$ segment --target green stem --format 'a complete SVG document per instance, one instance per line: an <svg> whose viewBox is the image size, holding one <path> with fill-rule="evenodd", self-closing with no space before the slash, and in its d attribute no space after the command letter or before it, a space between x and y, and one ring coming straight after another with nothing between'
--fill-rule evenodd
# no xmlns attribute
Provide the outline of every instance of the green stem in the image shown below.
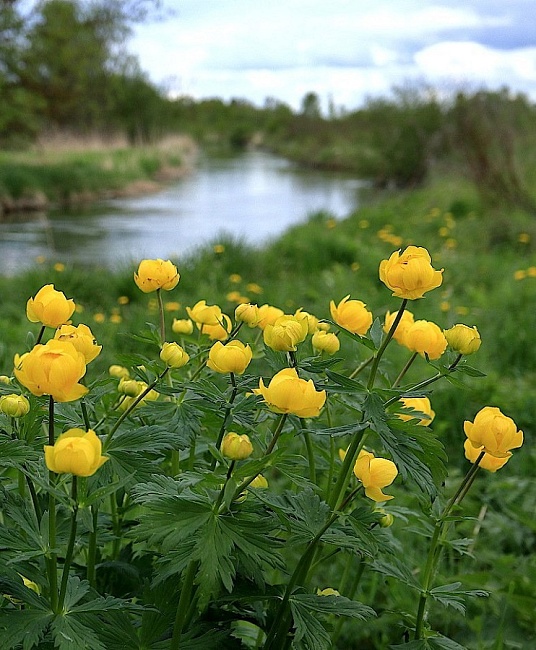
<svg viewBox="0 0 536 650"><path fill-rule="evenodd" d="M98 508L95 506L91 506L92 524L92 530L89 534L87 567L86 572L87 579L91 587L96 588L96 563L97 541Z"/></svg>
<svg viewBox="0 0 536 650"><path fill-rule="evenodd" d="M42 325L39 332L36 342L36 345L40 343L44 334L46 327L45 325Z"/></svg>
<svg viewBox="0 0 536 650"><path fill-rule="evenodd" d="M339 590L341 595L345 596L351 600L353 600L358 586L365 569L366 564L361 557L356 573L355 571L354 578L348 590L346 592L346 580L341 585ZM333 647L335 647L340 636L345 619L341 616L337 623L331 640ZM353 562L355 556L349 556L349 561L346 568L349 568Z"/></svg>
<svg viewBox="0 0 536 650"><path fill-rule="evenodd" d="M369 391L373 388L376 376L380 361L385 351L395 332L398 325L402 318L403 313L407 305L408 299L403 299L402 304L387 334L380 347L375 354L373 358L373 363L367 386Z"/></svg>
<svg viewBox="0 0 536 650"><path fill-rule="evenodd" d="M82 414L86 430L88 432L91 428L88 412L87 405L84 399L82 399L80 403L81 405Z"/></svg>
<svg viewBox="0 0 536 650"><path fill-rule="evenodd" d="M223 500L226 488L229 481L231 479L232 473L236 464L236 461L232 460L229 466L224 484L221 489L214 506L214 512L217 513Z"/></svg>
<svg viewBox="0 0 536 650"><path fill-rule="evenodd" d="M119 513L118 514L117 498L115 493L110 495L110 503L112 523L112 527L114 538L112 546L112 559L117 560L119 556L121 543L121 529Z"/></svg>
<svg viewBox="0 0 536 650"><path fill-rule="evenodd" d="M329 505L332 510L338 510L341 500L343 497L352 474L356 459L365 441L366 436L365 429L355 435L348 449L344 459L342 468L335 486L328 502Z"/></svg>
<svg viewBox="0 0 536 650"><path fill-rule="evenodd" d="M349 376L350 380L354 378L372 362L374 358L374 354L367 359L360 363Z"/></svg>
<svg viewBox="0 0 536 650"><path fill-rule="evenodd" d="M314 450L310 434L309 432L305 430L305 422L300 418L300 425L302 429L302 433L304 437L307 453L308 462L309 470L309 475L310 481L314 484L316 484L316 468Z"/></svg>
<svg viewBox="0 0 536 650"><path fill-rule="evenodd" d="M409 369L416 358L418 354L417 352L414 352L411 356L410 358L404 366L399 374L393 383L391 387L393 388L397 387L404 376Z"/></svg>
<svg viewBox="0 0 536 650"><path fill-rule="evenodd" d="M225 410L223 419L218 435L215 446L217 451L219 450L225 433L228 422L229 416L231 412L233 403L236 397L238 390L234 373L230 371L230 381L233 388L228 402ZM212 470L216 468L217 459L213 458L210 468Z"/></svg>
<svg viewBox="0 0 536 650"><path fill-rule="evenodd" d="M49 555L47 562L51 606L53 611L57 613L58 595L57 556L56 549L56 505L53 493L56 483L56 474L50 470L48 474L50 488L48 501L49 517ZM54 400L52 396L49 396L48 442L50 446L54 446L55 439L54 428Z"/></svg>
<svg viewBox="0 0 536 650"><path fill-rule="evenodd" d="M469 470L455 493L448 502L441 515L436 522L434 528L424 571L421 591L416 618L415 635L415 640L419 640L423 638L423 631L426 613L426 606L435 573L440 556L440 547L439 543L442 537L445 525L448 525L447 518L455 505L459 504L467 492L468 488L472 483L479 468L479 464L483 457L485 452L481 452L479 456Z"/></svg>
<svg viewBox="0 0 536 650"><path fill-rule="evenodd" d="M70 533L63 570L58 603L58 613L62 610L65 598L69 575L70 568L72 561L76 537L77 527L78 500L77 487L77 476L73 474L72 483L71 497L74 503L71 518L71 524Z"/></svg>
<svg viewBox="0 0 536 650"><path fill-rule="evenodd" d="M198 562L192 559L187 568L182 587L175 618L172 637L170 646L170 650L179 650L180 646L180 639L190 604L191 600L191 594L195 577L198 569Z"/></svg>
<svg viewBox="0 0 536 650"><path fill-rule="evenodd" d="M160 330L161 345L165 342L165 318L163 301L160 287L156 289L158 304L159 308Z"/></svg>

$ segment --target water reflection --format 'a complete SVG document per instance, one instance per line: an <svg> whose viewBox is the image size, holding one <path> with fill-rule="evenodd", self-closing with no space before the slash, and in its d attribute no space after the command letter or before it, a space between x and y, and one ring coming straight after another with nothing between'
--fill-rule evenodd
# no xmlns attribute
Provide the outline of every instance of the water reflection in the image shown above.
<svg viewBox="0 0 536 650"><path fill-rule="evenodd" d="M252 152L232 159L204 159L194 173L160 192L140 197L105 201L85 210L32 215L0 224L0 273L9 274L32 264L37 256L69 263L97 265L113 268L143 258L180 258L197 246L208 241L215 241L225 233L255 245L260 244L284 231L289 225L306 220L309 214L324 209L339 217L345 216L356 207L362 182L341 175L299 170L286 161L265 153Z"/></svg>

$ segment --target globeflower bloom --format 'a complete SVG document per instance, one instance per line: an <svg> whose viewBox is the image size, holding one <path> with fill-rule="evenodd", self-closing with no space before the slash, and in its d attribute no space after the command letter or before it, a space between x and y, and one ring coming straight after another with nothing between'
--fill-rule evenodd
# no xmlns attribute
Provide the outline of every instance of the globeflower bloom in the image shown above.
<svg viewBox="0 0 536 650"><path fill-rule="evenodd" d="M397 416L404 421L408 421L412 419L419 419L418 425L427 426L433 421L436 413L432 410L430 400L426 397L418 397L416 398L402 398L400 399L405 409L411 409L425 416L422 419L417 415L405 413L397 413Z"/></svg>
<svg viewBox="0 0 536 650"><path fill-rule="evenodd" d="M340 348L340 342L336 334L321 330L317 330L313 335L311 340L313 348L319 351L325 352L331 355L336 353Z"/></svg>
<svg viewBox="0 0 536 650"><path fill-rule="evenodd" d="M252 359L252 352L250 347L237 340L233 340L224 345L220 340L214 344L210 350L207 365L210 369L223 374L228 373L243 374Z"/></svg>
<svg viewBox="0 0 536 650"><path fill-rule="evenodd" d="M165 261L161 259L147 259L140 262L137 273L134 273L134 279L137 286L145 293L149 293L161 289L168 291L173 289L179 282L180 276L175 265L169 260Z"/></svg>
<svg viewBox="0 0 536 650"><path fill-rule="evenodd" d="M199 325L217 325L222 323L222 313L221 308L217 305L207 305L205 300L199 300L192 308L186 307L187 312L192 321Z"/></svg>
<svg viewBox="0 0 536 650"><path fill-rule="evenodd" d="M313 334L317 329L319 321L317 317L310 313L305 311L301 308L299 308L294 315L296 318L300 319L304 316L307 318L308 334Z"/></svg>
<svg viewBox="0 0 536 650"><path fill-rule="evenodd" d="M223 341L227 339L232 329L232 324L230 318L225 314L221 314L221 322L213 325L207 324L196 323L197 328L201 331L202 334L206 334L210 340L214 340Z"/></svg>
<svg viewBox="0 0 536 650"><path fill-rule="evenodd" d="M488 454L497 458L503 458L511 456L510 450L514 448L519 448L523 443L523 432L517 430L517 426L513 420L502 413L499 408L486 406L477 413L473 422L467 421L464 422L464 430L467 437L474 448L479 448Z"/></svg>
<svg viewBox="0 0 536 650"><path fill-rule="evenodd" d="M30 409L30 404L28 400L25 396L16 394L11 394L7 395L0 396L0 412L14 418L22 417L28 413Z"/></svg>
<svg viewBox="0 0 536 650"><path fill-rule="evenodd" d="M43 325L55 328L68 322L75 310L75 302L71 299L67 299L63 292L55 290L54 285L50 284L42 287L37 293L34 298L28 300L26 309L27 317L31 322L41 322Z"/></svg>
<svg viewBox="0 0 536 650"><path fill-rule="evenodd" d="M258 389L253 389L253 393L262 395L270 410L279 413L290 413L302 418L317 417L326 400L326 394L325 390L317 391L312 380L307 381L298 377L296 370L291 367L278 372L271 380L268 386L264 385L261 377Z"/></svg>
<svg viewBox="0 0 536 650"><path fill-rule="evenodd" d="M54 338L57 340L70 342L78 351L82 353L85 359L85 363L88 364L98 356L102 350L102 346L98 345L90 329L87 325L83 324L76 326L65 324L60 327L56 332Z"/></svg>
<svg viewBox="0 0 536 650"><path fill-rule="evenodd" d="M479 467L491 472L495 472L506 464L511 456L511 453L503 458L499 458L491 455L485 452L479 463ZM474 447L469 439L465 439L464 446L465 456L471 463L475 463L484 449L484 447Z"/></svg>
<svg viewBox="0 0 536 650"><path fill-rule="evenodd" d="M414 314L407 310L404 310L400 320L393 334L393 337L400 345L404 345L405 337L410 326L414 324ZM391 313L388 311L385 316L383 329L386 333L390 331L398 312Z"/></svg>
<svg viewBox="0 0 536 650"><path fill-rule="evenodd" d="M356 477L360 480L364 487L366 496L374 501L379 502L389 500L395 497L383 493L382 488L389 486L394 480L398 473L396 465L390 460L382 458L376 458L373 453L361 450L355 463L353 471Z"/></svg>
<svg viewBox="0 0 536 650"><path fill-rule="evenodd" d="M77 476L84 477L92 476L109 458L102 455L102 444L99 438L93 430L86 431L79 428L72 428L60 435L53 446L49 445L44 446L46 464L49 470L56 473L70 473Z"/></svg>
<svg viewBox="0 0 536 650"><path fill-rule="evenodd" d="M259 309L256 304L244 303L237 306L235 310L235 320L238 322L242 322L246 324L252 328L257 326L259 322L260 318Z"/></svg>
<svg viewBox="0 0 536 650"><path fill-rule="evenodd" d="M22 355L15 355L14 364L14 373L19 382L35 395L40 396L46 394L52 396L57 402L69 402L80 398L88 392L87 388L78 382L85 375L86 367L84 356L69 342L52 339L45 344L38 344L29 352Z"/></svg>
<svg viewBox="0 0 536 650"><path fill-rule="evenodd" d="M121 379L127 379L131 376L129 371L126 367L116 364L114 364L109 367L109 372L110 376Z"/></svg>
<svg viewBox="0 0 536 650"><path fill-rule="evenodd" d="M172 330L175 334L181 334L188 335L192 334L193 330L193 322L189 319L178 319L174 318L171 326Z"/></svg>
<svg viewBox="0 0 536 650"><path fill-rule="evenodd" d="M268 304L265 304L258 308L259 314L259 321L257 325L261 330L265 329L266 325L271 324L273 325L278 318L284 315L284 311L276 307Z"/></svg>
<svg viewBox="0 0 536 650"><path fill-rule="evenodd" d="M188 363L189 359L189 356L183 348L179 344L164 342L160 352L160 359L168 366L175 369L180 368Z"/></svg>
<svg viewBox="0 0 536 650"><path fill-rule="evenodd" d="M456 324L451 328L443 331L448 343L449 347L454 351L464 355L469 355L475 352L480 348L481 342L481 337L476 327L471 327L461 324Z"/></svg>
<svg viewBox="0 0 536 650"><path fill-rule="evenodd" d="M348 295L340 301L337 306L333 300L330 301L330 312L333 319L339 326L353 333L361 336L365 335L372 323L373 318L371 313L366 307L365 303L359 300L349 300L350 295Z"/></svg>
<svg viewBox="0 0 536 650"><path fill-rule="evenodd" d="M379 269L380 280L392 291L394 296L405 299L415 299L422 298L426 292L441 286L443 270L435 270L431 264L431 257L425 248L410 246L401 254L399 250L394 252L388 260L381 261Z"/></svg>
<svg viewBox="0 0 536 650"><path fill-rule="evenodd" d="M252 454L253 450L253 446L249 438L246 434L240 435L234 432L229 432L224 437L221 444L221 451L222 455L234 461L247 459Z"/></svg>
<svg viewBox="0 0 536 650"><path fill-rule="evenodd" d="M430 359L434 360L440 358L447 346L447 340L440 327L432 322L424 320L417 320L407 330L403 339L403 344L410 350Z"/></svg>
<svg viewBox="0 0 536 650"><path fill-rule="evenodd" d="M283 315L276 320L273 324L267 324L264 329L263 336L264 341L267 346L274 350L287 352L296 350L298 344L305 340L308 332L308 320L306 314L299 317L288 315Z"/></svg>

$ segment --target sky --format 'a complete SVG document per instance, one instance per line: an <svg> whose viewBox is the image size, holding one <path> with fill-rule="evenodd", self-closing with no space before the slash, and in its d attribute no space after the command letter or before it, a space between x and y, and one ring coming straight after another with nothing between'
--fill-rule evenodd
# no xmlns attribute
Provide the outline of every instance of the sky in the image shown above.
<svg viewBox="0 0 536 650"><path fill-rule="evenodd" d="M536 0L170 0L164 1L171 15L161 20L136 26L129 48L153 82L163 85L172 96L188 95L196 99L213 97L245 99L259 106L270 96L299 110L303 96L310 91L317 93L325 110L329 103L350 110L360 107L369 98L388 97L394 86L429 85L446 94L459 89L470 91L482 88L493 90L506 86L515 92L523 92L536 102Z"/></svg>

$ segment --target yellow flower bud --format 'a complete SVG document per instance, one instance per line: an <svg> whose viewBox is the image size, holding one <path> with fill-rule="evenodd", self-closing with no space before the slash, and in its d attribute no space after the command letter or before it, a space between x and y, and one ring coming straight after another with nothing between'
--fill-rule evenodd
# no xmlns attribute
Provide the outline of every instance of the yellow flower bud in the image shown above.
<svg viewBox="0 0 536 650"><path fill-rule="evenodd" d="M426 396L421 398L401 398L400 400L406 409L411 409L425 416L421 419L418 415L414 415L405 413L397 413L398 417L404 421L408 421L415 418L419 419L418 425L428 426L433 421L435 414L431 407L430 401Z"/></svg>
<svg viewBox="0 0 536 650"><path fill-rule="evenodd" d="M326 588L321 590L317 588L317 595L322 596L340 596L340 592L332 588Z"/></svg>
<svg viewBox="0 0 536 650"><path fill-rule="evenodd" d="M257 326L259 322L260 318L259 309L256 304L244 303L237 306L235 310L235 320L238 322L243 322L252 328Z"/></svg>
<svg viewBox="0 0 536 650"><path fill-rule="evenodd" d="M258 489L264 489L268 488L268 482L266 478L261 474L260 474L255 477L255 479L250 483L250 487Z"/></svg>
<svg viewBox="0 0 536 650"><path fill-rule="evenodd" d="M353 471L356 477L360 480L364 487L366 496L374 501L379 502L389 500L394 496L384 494L381 489L388 486L394 481L398 473L396 466L393 462L387 459L377 458L371 453L364 450L361 450L355 463Z"/></svg>
<svg viewBox="0 0 536 650"><path fill-rule="evenodd" d="M379 521L380 528L387 528L391 526L394 522L394 518L392 514L387 512L382 508L378 508L374 511L382 515Z"/></svg>
<svg viewBox="0 0 536 650"><path fill-rule="evenodd" d="M0 375L0 383L7 385L10 385L12 382L11 378L5 375Z"/></svg>
<svg viewBox="0 0 536 650"><path fill-rule="evenodd" d="M227 339L232 329L231 319L225 314L221 314L221 323L213 324L206 324L196 323L197 328L202 332L200 333L207 335L212 340L216 340L223 341Z"/></svg>
<svg viewBox="0 0 536 650"><path fill-rule="evenodd" d="M380 263L379 272L380 280L392 291L394 296L411 300L423 297L424 293L440 286L442 282L442 276L443 270L437 271L431 266L431 257L425 248L410 246L402 254L398 251L394 252L388 260L384 260Z"/></svg>
<svg viewBox="0 0 536 650"><path fill-rule="evenodd" d="M38 344L29 352L22 355L15 355L14 365L15 363L14 373L19 382L35 395L40 396L45 394L50 395L58 402L66 402L78 399L87 393L88 389L77 382L83 377L86 371L86 366L83 354L77 350L72 343L51 339L44 345Z"/></svg>
<svg viewBox="0 0 536 650"><path fill-rule="evenodd" d="M16 394L11 394L7 395L0 396L0 411L11 417L17 418L26 415L30 409L30 405L28 400L25 396Z"/></svg>
<svg viewBox="0 0 536 650"><path fill-rule="evenodd" d="M451 329L444 330L444 334L450 348L454 351L464 355L469 355L475 352L480 348L481 342L480 335L476 327L471 327L461 324L455 324Z"/></svg>
<svg viewBox="0 0 536 650"><path fill-rule="evenodd" d="M129 370L122 366L116 364L109 366L109 372L110 376L121 379L128 379L130 376Z"/></svg>
<svg viewBox="0 0 536 650"><path fill-rule="evenodd" d="M217 305L207 305L205 300L200 300L191 308L186 306L186 310L189 316L194 322L198 324L216 326L222 323L222 313L221 308Z"/></svg>
<svg viewBox="0 0 536 650"><path fill-rule="evenodd" d="M371 312L366 309L366 304L359 300L349 300L350 296L349 294L336 305L332 299L330 302L330 312L333 319L339 326L353 333L361 336L365 335L372 324L373 317Z"/></svg>
<svg viewBox="0 0 536 650"><path fill-rule="evenodd" d="M240 435L234 432L230 432L225 435L221 444L221 451L222 455L234 461L247 459L252 454L253 450L253 446L249 438L246 434Z"/></svg>
<svg viewBox="0 0 536 650"><path fill-rule="evenodd" d="M46 464L49 470L56 473L70 473L77 476L86 477L93 475L109 458L101 455L102 447L101 441L93 430L86 431L78 428L73 428L60 435L53 446L48 445L44 446Z"/></svg>
<svg viewBox="0 0 536 650"><path fill-rule="evenodd" d="M414 324L414 315L406 309L402 314L401 318L393 335L393 337L399 344L404 345L405 336L410 326ZM385 316L383 329L385 333L389 332L398 313L397 311L392 314L388 311Z"/></svg>
<svg viewBox="0 0 536 650"><path fill-rule="evenodd" d="M496 458L505 458L511 455L510 450L514 448L519 448L523 443L523 432L517 430L517 426L513 420L502 413L499 408L486 406L477 413L473 422L467 421L464 422L464 430L466 435L473 447L479 449Z"/></svg>
<svg viewBox="0 0 536 650"><path fill-rule="evenodd" d="M98 356L102 350L102 346L98 345L90 329L87 325L83 324L76 326L65 324L60 327L56 332L54 338L61 341L67 341L73 344L76 349L84 355L85 363L88 364Z"/></svg>
<svg viewBox="0 0 536 650"><path fill-rule="evenodd" d="M267 324L271 324L273 325L278 318L284 315L284 312L280 309L276 307L272 306L268 304L265 304L258 308L259 310L259 317L260 319L257 326L262 330L264 330Z"/></svg>
<svg viewBox="0 0 536 650"><path fill-rule="evenodd" d="M295 351L298 344L306 338L308 330L308 320L306 314L299 317L288 315L283 315L276 320L273 324L266 324L263 335L265 344L272 349L278 351Z"/></svg>
<svg viewBox="0 0 536 650"><path fill-rule="evenodd" d="M423 358L426 354L432 360L438 359L444 352L447 346L447 341L441 329L435 323L424 320L417 320L407 330L402 342L410 351L419 353Z"/></svg>
<svg viewBox="0 0 536 650"><path fill-rule="evenodd" d="M299 378L294 368L287 368L277 373L271 380L268 386L264 385L261 377L258 389L253 389L253 393L262 395L270 410L279 413L290 413L302 418L317 417L326 400L326 394L325 390L317 391L312 380L307 381Z"/></svg>
<svg viewBox="0 0 536 650"><path fill-rule="evenodd" d="M27 303L26 311L28 319L32 322L41 322L43 325L55 328L68 322L75 309L75 302L71 299L67 299L63 292L55 290L53 283L42 287L37 293L34 298L30 298Z"/></svg>
<svg viewBox="0 0 536 650"><path fill-rule="evenodd" d="M189 319L178 319L174 318L172 324L172 331L176 334L181 334L188 335L192 334L193 330L193 322Z"/></svg>
<svg viewBox="0 0 536 650"><path fill-rule="evenodd" d="M179 344L172 342L173 343L164 342L160 352L160 358L165 364L171 368L177 369L187 364L189 360L189 356Z"/></svg>
<svg viewBox="0 0 536 650"><path fill-rule="evenodd" d="M336 334L321 330L317 330L313 335L311 340L313 347L317 350L325 352L331 355L336 353L340 348L340 342Z"/></svg>
<svg viewBox="0 0 536 650"><path fill-rule="evenodd" d="M133 379L127 378L121 378L118 385L118 392L122 394L126 395L130 397L137 397L147 386L144 382Z"/></svg>
<svg viewBox="0 0 536 650"><path fill-rule="evenodd" d="M169 260L165 261L161 259L147 259L140 262L137 273L134 274L134 279L137 286L145 293L149 293L161 289L168 291L173 289L179 282L180 276L175 265Z"/></svg>
<svg viewBox="0 0 536 650"><path fill-rule="evenodd" d="M237 340L233 340L224 345L219 340L210 348L207 365L210 369L223 374L231 372L237 374L243 374L252 359L252 352L250 347Z"/></svg>

